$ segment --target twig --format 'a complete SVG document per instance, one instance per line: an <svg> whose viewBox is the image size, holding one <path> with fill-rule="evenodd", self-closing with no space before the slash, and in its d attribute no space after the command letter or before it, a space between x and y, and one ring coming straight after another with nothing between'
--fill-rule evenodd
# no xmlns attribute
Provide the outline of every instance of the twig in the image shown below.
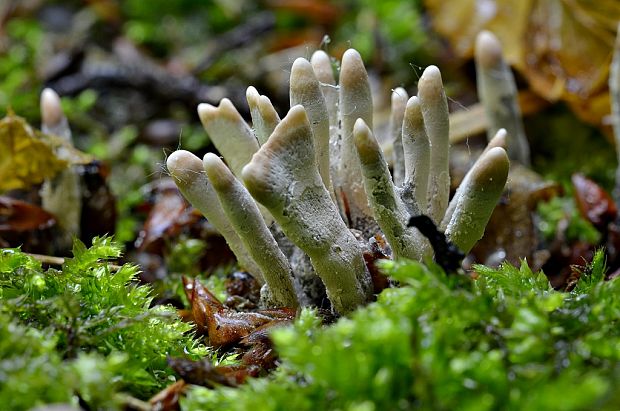
<svg viewBox="0 0 620 411"><path fill-rule="evenodd" d="M45 264L56 266L61 266L65 263L66 259L62 257L51 256L31 253L24 253ZM120 265L108 264L110 271L114 272L118 271L123 267Z"/></svg>
<svg viewBox="0 0 620 411"><path fill-rule="evenodd" d="M468 107L464 110L457 111L450 114L450 142L454 144L465 140L469 137L484 133L489 126L489 123L485 113L484 108L481 103L477 103ZM524 115L534 114L549 105L550 103L528 90L519 93L519 104Z"/></svg>
<svg viewBox="0 0 620 411"><path fill-rule="evenodd" d="M122 393L118 393L114 395L115 399L125 406L125 409L131 410L142 411L149 411L153 410L152 405L148 402L140 400L128 394Z"/></svg>
<svg viewBox="0 0 620 411"><path fill-rule="evenodd" d="M447 239L444 233L438 230L433 221L426 215L411 216L407 227L415 227L428 239L432 246L435 254L435 262L443 268L448 273L456 272L460 268L465 255L458 247Z"/></svg>

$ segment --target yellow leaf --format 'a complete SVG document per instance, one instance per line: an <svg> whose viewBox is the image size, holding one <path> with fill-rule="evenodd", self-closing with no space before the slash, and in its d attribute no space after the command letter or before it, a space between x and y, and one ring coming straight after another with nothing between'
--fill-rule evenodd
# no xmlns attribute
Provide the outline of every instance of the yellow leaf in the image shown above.
<svg viewBox="0 0 620 411"><path fill-rule="evenodd" d="M447 38L458 55L464 58L471 58L476 35L484 29L494 32L502 43L507 61L524 76L533 91L549 101L561 100L567 102L580 118L597 125L602 125L604 117L610 113L608 99L607 82L617 23L620 19L620 2L612 0L425 0L435 30Z"/></svg>
<svg viewBox="0 0 620 411"><path fill-rule="evenodd" d="M34 184L40 183L47 179L54 177L57 173L66 168L71 164L86 163L90 161L90 157L80 152L58 137L44 134L30 126L24 119L9 111L7 116L0 120L0 192L15 189L27 188ZM56 153L61 151L67 160L60 159Z"/></svg>

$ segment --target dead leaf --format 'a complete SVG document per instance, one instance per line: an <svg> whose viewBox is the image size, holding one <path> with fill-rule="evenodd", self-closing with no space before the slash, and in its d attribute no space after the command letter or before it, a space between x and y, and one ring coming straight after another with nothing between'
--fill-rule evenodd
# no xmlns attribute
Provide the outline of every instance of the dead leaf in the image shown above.
<svg viewBox="0 0 620 411"><path fill-rule="evenodd" d="M384 274L377 264L377 260L386 260L391 259L392 251L385 239L381 234L376 234L368 240L368 247L363 250L363 256L368 270L371 276L373 287L373 294L379 294L384 289L390 287L390 282L389 277Z"/></svg>
<svg viewBox="0 0 620 411"><path fill-rule="evenodd" d="M239 312L225 306L205 287L197 279L191 280L184 277L183 281L185 293L191 305L193 317L197 327L197 334L207 334L210 346L217 347L230 346L239 342L258 328L268 323L275 322L291 322L295 317L295 310L288 308L278 308L262 310L251 312Z"/></svg>
<svg viewBox="0 0 620 411"><path fill-rule="evenodd" d="M276 320L265 324L255 330L246 337L240 341L240 344L249 348L241 359L242 364L249 366L254 365L266 370L271 370L277 366L277 355L273 347L273 343L269 336L269 334L274 328L289 324L291 320L287 321L280 321Z"/></svg>
<svg viewBox="0 0 620 411"><path fill-rule="evenodd" d="M620 18L620 2L613 0L588 1L580 0L426 0L425 4L431 16L435 30L448 39L457 55L463 58L472 58L476 35L483 29L489 30L496 34L502 44L507 61L525 77L533 91L550 101L566 101L581 119L600 126L604 124L604 117L610 114L607 82L617 23Z"/></svg>
<svg viewBox="0 0 620 411"><path fill-rule="evenodd" d="M232 309L239 311L249 311L257 308L260 298L260 292L261 286L255 278L248 273L241 271L235 271L227 276L225 283L227 294L229 295L224 302L224 305Z"/></svg>
<svg viewBox="0 0 620 411"><path fill-rule="evenodd" d="M334 24L343 13L343 8L329 1L321 0L267 0L267 6L275 10L284 10L303 17L311 19L321 24L325 25Z"/></svg>
<svg viewBox="0 0 620 411"><path fill-rule="evenodd" d="M92 159L77 150L60 138L55 136L45 134L31 127L24 119L11 112L0 121L0 191L27 188L53 177L59 172L72 164L82 164L87 163ZM61 150L63 151L63 157L68 160L61 159L55 154Z"/></svg>
<svg viewBox="0 0 620 411"><path fill-rule="evenodd" d="M188 204L179 192L175 185L167 179L157 185L156 200L149 212L143 228L135 242L135 247L142 251L161 253L167 237L176 237L186 225L195 223L200 217L192 214Z"/></svg>
<svg viewBox="0 0 620 411"><path fill-rule="evenodd" d="M173 370L187 383L209 387L214 387L219 385L235 387L243 383L249 377L257 377L260 373L260 368L256 366L237 365L223 366L215 366L206 358L201 360L195 361L183 358L169 358L168 363Z"/></svg>
<svg viewBox="0 0 620 411"><path fill-rule="evenodd" d="M54 225L56 221L53 215L38 206L19 200L4 196L0 196L0 232L21 232L38 230L42 230L50 227Z"/></svg>
<svg viewBox="0 0 620 411"><path fill-rule="evenodd" d="M617 212L617 207L610 195L592 180L580 174L573 174L571 179L574 190L574 195L576 204L582 216L586 219L601 232L605 231L607 224L611 222L616 218Z"/></svg>
<svg viewBox="0 0 620 411"><path fill-rule="evenodd" d="M165 388L161 391L153 396L149 401L153 410L162 411L175 411L180 409L179 402L180 397L184 395L187 385L183 379L182 379Z"/></svg>

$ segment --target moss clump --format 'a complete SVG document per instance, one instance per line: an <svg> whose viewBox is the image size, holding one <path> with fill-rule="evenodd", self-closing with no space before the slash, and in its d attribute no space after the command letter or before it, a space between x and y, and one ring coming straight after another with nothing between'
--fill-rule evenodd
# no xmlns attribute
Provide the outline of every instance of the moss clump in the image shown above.
<svg viewBox="0 0 620 411"><path fill-rule="evenodd" d="M282 361L280 369L269 378L252 380L240 389L221 388L214 390L194 388L182 404L184 409L253 410L295 410L339 409L343 410L416 409L440 410L547 409L577 410L586 409L618 409L620 398L615 388L620 381L620 280L604 281L604 254L598 251L592 264L585 269L579 286L569 293L554 291L543 273L533 273L524 263L520 269L505 265L498 269L479 267L476 281L462 276L448 276L439 269L412 262L387 262L385 267L391 276L402 283L404 287L385 290L376 302L329 327L321 327L313 311L305 310L293 327L274 331L273 336Z"/></svg>
<svg viewBox="0 0 620 411"><path fill-rule="evenodd" d="M138 268L127 263L113 273L107 261L120 256L120 248L109 238L94 238L92 247L87 248L78 240L73 247L74 258L66 260L61 271L53 269L42 270L41 263L17 249L3 249L0 256L0 404L11 404L10 409L26 409L38 404L50 402L76 402L78 397L92 409L114 407L114 393L123 391L144 399L175 380L166 360L167 355L176 356L196 350L196 342L191 333L192 325L180 321L175 310L170 307L159 306L151 308L151 287L135 285Z"/></svg>

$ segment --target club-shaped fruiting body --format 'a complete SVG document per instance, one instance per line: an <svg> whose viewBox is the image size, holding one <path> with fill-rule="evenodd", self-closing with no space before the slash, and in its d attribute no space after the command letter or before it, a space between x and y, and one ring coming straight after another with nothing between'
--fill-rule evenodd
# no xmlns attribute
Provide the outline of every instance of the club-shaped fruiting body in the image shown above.
<svg viewBox="0 0 620 411"><path fill-rule="evenodd" d="M269 286L270 304L280 306L297 307L298 303L293 285L291 269L287 259L277 244L268 228L258 207L244 186L239 182L220 158L212 153L208 153L204 156L203 163L208 178L217 194L225 214L252 258L261 269L265 282Z"/></svg>
<svg viewBox="0 0 620 411"><path fill-rule="evenodd" d="M528 167L530 163L529 145L524 131L519 104L517 98L517 90L514 77L508 65L504 59L501 44L495 35L488 31L482 31L477 35L475 47L475 56L478 92L479 98L485 108L489 124L487 135L490 140L500 128L505 128L508 134L507 149L510 158Z"/></svg>
<svg viewBox="0 0 620 411"><path fill-rule="evenodd" d="M258 149L259 145L256 137L230 100L224 98L217 107L205 103L198 105L198 113L202 124L220 153L227 159L229 166L235 175L239 176L242 168L250 160L252 156Z"/></svg>
<svg viewBox="0 0 620 411"><path fill-rule="evenodd" d="M401 195L408 208L410 214L414 215L422 213L428 209L428 183L430 168L430 144L425 127L419 100L417 96L413 96L407 102L402 125L401 142L403 149L403 165L399 166L404 169L405 176L402 186L402 191Z"/></svg>
<svg viewBox="0 0 620 411"><path fill-rule="evenodd" d="M391 112L389 124L389 130L393 148L393 180L396 185L401 185L404 180L404 157L402 141L402 128L407 102L409 97L405 89L401 87L399 87L392 92L391 101Z"/></svg>
<svg viewBox="0 0 620 411"><path fill-rule="evenodd" d="M55 215L59 226L64 232L59 241L58 245L61 250L71 246L72 237L79 236L82 205L82 196L79 175L74 168L70 167L58 173L55 177L44 182L40 193L43 208ZM61 138L70 145L73 145L72 134L67 119L62 110L60 98L56 92L51 89L47 88L42 91L40 101L40 108L42 120L42 132L53 135ZM59 158L69 160L65 147L60 147L56 153Z"/></svg>
<svg viewBox="0 0 620 411"><path fill-rule="evenodd" d="M424 71L419 81L418 88L418 95L426 132L430 143L430 155L429 178L427 190L428 204L427 213L437 225L440 221L448 205L450 180L449 169L449 118L447 100L443 87L440 70L435 66L429 66Z"/></svg>
<svg viewBox="0 0 620 411"><path fill-rule="evenodd" d="M359 156L366 192L375 217L392 248L394 257L404 257L412 259L421 259L428 249L425 245L425 240L416 229L406 227L410 214L397 194L386 162L380 147L372 132L362 119L358 119L354 128L355 145Z"/></svg>
<svg viewBox="0 0 620 411"><path fill-rule="evenodd" d="M358 227L367 235L371 235L375 228L369 221L372 215L363 186L363 182L360 178L361 173L360 166L355 147L353 134L354 124L360 117L371 129L373 122L373 109L372 98L368 76L361 57L356 50L350 49L343 54L340 71L339 84L339 105L338 109L340 121L340 133L342 137L342 144L338 170L339 178L338 191L347 205L347 216L352 226Z"/></svg>
<svg viewBox="0 0 620 411"><path fill-rule="evenodd" d="M317 165L323 182L329 192L333 191L330 176L329 145L330 134L329 129L329 120L326 103L321 90L319 82L314 73L311 63L302 57L295 60L291 69L290 84L290 103L291 107L299 104L303 106L310 122L314 143L314 149Z"/></svg>
<svg viewBox="0 0 620 411"><path fill-rule="evenodd" d="M308 118L303 107L298 105L293 107L276 128L265 145L254 155L252 161L243 168L242 178L253 197L269 210L287 237L309 256L316 271L325 284L328 296L335 310L342 313L350 311L367 300L367 275L361 251L353 235L347 228L321 179L316 162L312 133Z"/></svg>
<svg viewBox="0 0 620 411"><path fill-rule="evenodd" d="M281 120L268 99L252 87L246 92L255 129L248 127L228 100L223 100L219 107L199 105L199 115L214 144L230 169L214 154L205 155L206 176L199 168L200 160L184 152L170 156L168 166L183 194L212 221L227 231L222 233L244 266L253 268L279 301L292 301L291 282L284 279L289 268L278 251L263 218L268 217L276 220L269 230L283 233L303 253L308 256L314 270L321 280L334 310L343 315L371 299L371 280L363 258L363 250L352 229L368 238L382 232L392 247L394 256L420 259L433 254L428 242L416 229L407 225L410 215L427 214L438 224L444 222L447 236L466 253L481 236L506 180L508 161L503 147L489 148L475 164L449 206L449 134L448 107L439 69L433 65L427 68L420 79L417 96L409 98L403 89L394 90L390 132L398 148L394 168L399 175L395 183L372 131L373 106L368 77L359 53L351 49L344 53L337 84L329 57L323 51L315 52L310 61L297 59L291 71L291 109ZM253 200L263 206L262 218ZM291 305L307 300L299 296ZM188 164L180 167L180 157Z"/></svg>
<svg viewBox="0 0 620 411"><path fill-rule="evenodd" d="M278 115L269 98L259 94L255 87L249 86L246 92L246 97L250 111L253 127L259 144L264 144L273 131L280 120Z"/></svg>
<svg viewBox="0 0 620 411"><path fill-rule="evenodd" d="M253 259L229 221L222 208L216 193L208 179L203 167L203 162L196 156L190 152L183 150L177 150L168 157L166 164L168 170L182 194L192 206L201 212L220 233L224 238L230 248L237 258L240 265L257 279L260 283L264 283L264 277L261 270Z"/></svg>
<svg viewBox="0 0 620 411"><path fill-rule="evenodd" d="M459 196L455 199L456 203L453 214L446 228L445 233L448 239L458 246L463 252L468 252L482 236L495 206L504 188L509 170L509 162L506 151L499 147L493 147L481 155L472 168Z"/></svg>

